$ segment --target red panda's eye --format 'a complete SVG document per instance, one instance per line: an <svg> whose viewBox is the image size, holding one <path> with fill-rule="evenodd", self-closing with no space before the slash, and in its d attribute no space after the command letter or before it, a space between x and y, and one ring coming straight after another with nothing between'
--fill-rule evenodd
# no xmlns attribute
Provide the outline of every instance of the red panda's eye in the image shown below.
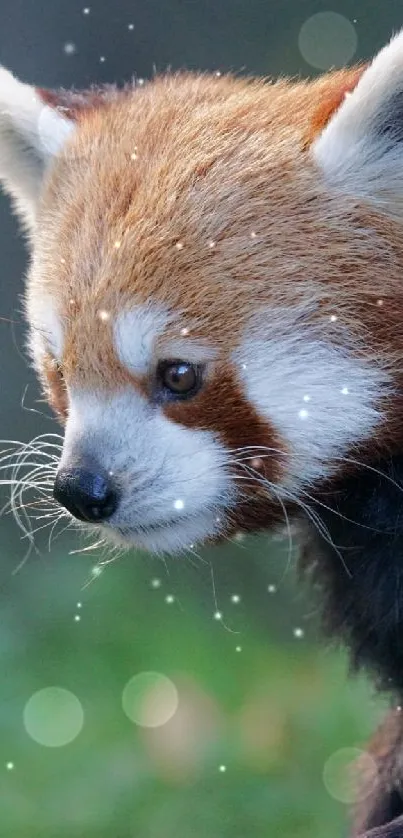
<svg viewBox="0 0 403 838"><path fill-rule="evenodd" d="M164 361L159 363L157 372L160 383L166 391L173 396L182 397L193 395L197 392L201 383L201 372L199 367L190 363L178 360L179 361Z"/></svg>

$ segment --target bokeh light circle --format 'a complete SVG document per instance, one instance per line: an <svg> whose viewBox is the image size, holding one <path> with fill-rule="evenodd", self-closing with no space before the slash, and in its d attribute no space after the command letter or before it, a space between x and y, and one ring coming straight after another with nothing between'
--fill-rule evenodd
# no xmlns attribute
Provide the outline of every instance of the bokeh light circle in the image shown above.
<svg viewBox="0 0 403 838"><path fill-rule="evenodd" d="M174 683L167 677L160 673L152 671L144 671L131 678L124 688L122 696L122 704L124 711L130 720L139 726L152 728L164 725L172 718L178 708L179 700L178 692Z"/></svg>
<svg viewBox="0 0 403 838"><path fill-rule="evenodd" d="M23 713L24 724L27 732L36 742L47 747L60 747L68 744L76 738L82 729L84 721L84 711L78 698L70 691L60 687L53 686L42 689L33 694L26 704Z"/></svg>
<svg viewBox="0 0 403 838"><path fill-rule="evenodd" d="M298 38L298 46L305 61L313 67L323 70L345 66L352 59L356 51L358 42L356 29L349 19L338 13L331 11L317 13L309 17L301 27Z"/></svg>
<svg viewBox="0 0 403 838"><path fill-rule="evenodd" d="M340 749L333 753L326 762L323 771L323 781L328 792L335 800L349 805L363 801L373 793L378 781L378 770L376 762L369 753L358 748L349 747Z"/></svg>

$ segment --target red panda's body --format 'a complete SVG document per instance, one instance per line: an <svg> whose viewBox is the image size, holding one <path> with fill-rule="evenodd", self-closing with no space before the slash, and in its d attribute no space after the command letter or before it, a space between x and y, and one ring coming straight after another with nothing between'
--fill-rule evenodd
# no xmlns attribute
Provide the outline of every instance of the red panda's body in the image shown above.
<svg viewBox="0 0 403 838"><path fill-rule="evenodd" d="M332 73L314 82L280 80L275 83L224 76L182 74L157 78L143 87L107 88L78 93L32 89L0 70L0 174L29 233L32 251L26 301L33 359L49 399L65 426L65 443L54 487L54 497L78 519L99 527L111 539L139 545L156 552L185 550L194 543L223 539L238 529L253 530L272 526L292 515L310 523L308 564L314 551L327 598L330 629L346 637L356 662L374 667L384 683L403 695L400 606L400 522L403 434L403 36L399 35L367 66ZM376 806L364 817L362 829L394 821L367 838L399 838L403 805L397 788L403 774L396 770L400 731L386 756ZM313 523L318 526L321 544L315 542Z"/></svg>

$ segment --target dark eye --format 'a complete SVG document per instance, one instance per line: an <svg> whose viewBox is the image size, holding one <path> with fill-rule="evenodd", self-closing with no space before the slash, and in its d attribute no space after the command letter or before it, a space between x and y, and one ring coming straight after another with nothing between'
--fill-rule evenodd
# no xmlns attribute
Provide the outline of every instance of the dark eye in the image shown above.
<svg viewBox="0 0 403 838"><path fill-rule="evenodd" d="M188 397L194 395L198 390L201 384L201 371L200 366L179 360L173 361L163 361L159 363L157 373L159 382L167 393L178 398Z"/></svg>

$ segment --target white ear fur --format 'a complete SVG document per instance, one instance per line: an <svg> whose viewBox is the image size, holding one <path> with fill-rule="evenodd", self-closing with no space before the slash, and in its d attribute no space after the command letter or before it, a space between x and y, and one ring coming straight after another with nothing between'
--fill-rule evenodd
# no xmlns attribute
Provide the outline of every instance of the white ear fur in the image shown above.
<svg viewBox="0 0 403 838"><path fill-rule="evenodd" d="M353 195L371 200L389 214L403 217L403 29L381 50L361 77L353 91L347 94L342 104L312 146L311 152L327 178L334 186Z"/></svg>
<svg viewBox="0 0 403 838"><path fill-rule="evenodd" d="M14 207L28 231L33 229L35 222L36 208L46 167L53 156L59 150L74 126L74 122L62 116L58 110L44 103L35 87L21 82L4 68L0 67L0 180L13 199Z"/></svg>

